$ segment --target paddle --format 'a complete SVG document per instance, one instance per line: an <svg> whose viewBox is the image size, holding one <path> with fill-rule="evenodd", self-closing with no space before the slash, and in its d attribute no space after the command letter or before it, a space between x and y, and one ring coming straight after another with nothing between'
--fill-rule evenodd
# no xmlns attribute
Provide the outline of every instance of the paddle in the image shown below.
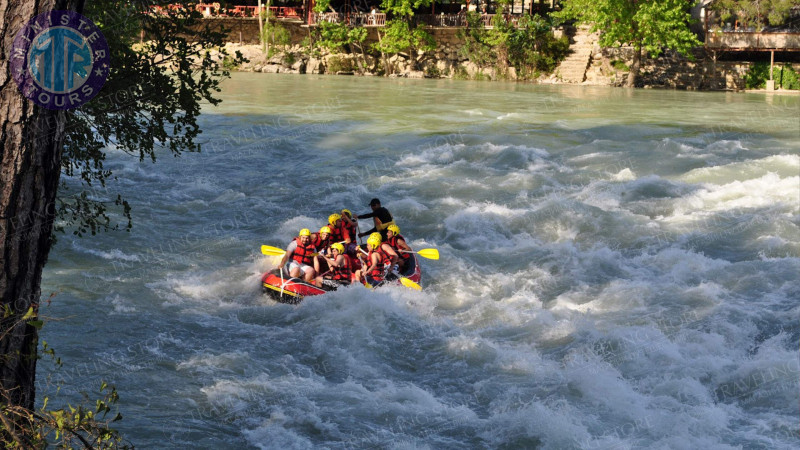
<svg viewBox="0 0 800 450"><path fill-rule="evenodd" d="M270 256L282 256L287 252L283 249L282 249L275 247L264 245L262 245L261 248L262 254ZM319 253L315 253L311 256L317 256L318 254Z"/></svg>
<svg viewBox="0 0 800 450"><path fill-rule="evenodd" d="M410 251L400 250L400 252L407 253L415 253L425 258L435 260L439 260L439 253L438 249L434 248L425 248L427 249L422 249L418 251Z"/></svg>
<svg viewBox="0 0 800 450"><path fill-rule="evenodd" d="M285 254L286 253L284 249L282 249L275 247L264 245L262 245L261 248L262 254L270 256L281 256Z"/></svg>
<svg viewBox="0 0 800 450"><path fill-rule="evenodd" d="M422 287L417 283L406 277L401 276L400 274L396 274L399 278L402 285L406 287L421 291ZM371 288L372 286L365 282L365 287ZM364 253L369 254L359 247L357 248Z"/></svg>

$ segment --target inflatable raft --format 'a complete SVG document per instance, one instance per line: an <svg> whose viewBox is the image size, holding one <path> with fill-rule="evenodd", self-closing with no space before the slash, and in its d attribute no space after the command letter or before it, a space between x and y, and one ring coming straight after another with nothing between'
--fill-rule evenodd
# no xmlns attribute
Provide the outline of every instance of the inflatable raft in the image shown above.
<svg viewBox="0 0 800 450"><path fill-rule="evenodd" d="M290 277L287 271L281 268L267 272L262 277L262 291L280 303L298 304L304 297L323 294L335 290L340 286L332 282L326 282L320 287L307 283L303 279ZM419 285L421 278L421 271L416 255L412 254L409 259L411 263L402 274L391 273L387 275L385 281L377 286L372 287L376 288L387 283L396 284L401 284L401 278L406 278ZM360 268L360 264L357 259L353 258L354 270Z"/></svg>

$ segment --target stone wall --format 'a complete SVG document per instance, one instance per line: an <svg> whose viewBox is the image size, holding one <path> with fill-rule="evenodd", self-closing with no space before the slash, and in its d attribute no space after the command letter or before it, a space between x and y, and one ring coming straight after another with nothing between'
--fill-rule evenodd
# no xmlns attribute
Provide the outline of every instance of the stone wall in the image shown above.
<svg viewBox="0 0 800 450"><path fill-rule="evenodd" d="M643 57L640 74L637 87L695 90L731 90L736 91L745 89L745 76L752 63L748 62L719 61L715 62L701 47L693 51L694 61L673 51L666 51L657 58ZM623 64L629 68L632 62L633 49L629 47L615 48L602 48L596 47L592 57L592 63L587 72L587 80L584 84L623 86L627 79L627 71L620 68Z"/></svg>

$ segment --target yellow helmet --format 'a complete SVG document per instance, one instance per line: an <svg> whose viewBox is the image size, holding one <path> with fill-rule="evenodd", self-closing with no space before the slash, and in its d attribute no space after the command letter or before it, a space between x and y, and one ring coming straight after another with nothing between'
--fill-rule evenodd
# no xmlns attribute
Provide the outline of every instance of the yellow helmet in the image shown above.
<svg viewBox="0 0 800 450"><path fill-rule="evenodd" d="M341 219L341 215L336 213L332 214L331 214L328 219L329 220L329 224L334 225L335 225L337 221Z"/></svg>
<svg viewBox="0 0 800 450"><path fill-rule="evenodd" d="M331 248L338 251L340 254L343 253L344 253L344 246L340 243L335 243L331 245Z"/></svg>
<svg viewBox="0 0 800 450"><path fill-rule="evenodd" d="M320 229L319 233L321 234L324 233L331 234L332 232L329 226L324 226Z"/></svg>
<svg viewBox="0 0 800 450"><path fill-rule="evenodd" d="M374 233L371 233L368 239L376 239L380 242L382 242L383 239L381 233L377 232L372 232Z"/></svg>
<svg viewBox="0 0 800 450"><path fill-rule="evenodd" d="M309 229L305 228L303 229L301 229L299 233L299 236L310 236L311 234Z"/></svg>
<svg viewBox="0 0 800 450"><path fill-rule="evenodd" d="M381 245L381 239L379 234L376 238L373 233L368 239L367 242L373 249L378 249Z"/></svg>
<svg viewBox="0 0 800 450"><path fill-rule="evenodd" d="M351 218L352 218L352 212L348 209L342 209L342 214L346 215Z"/></svg>
<svg viewBox="0 0 800 450"><path fill-rule="evenodd" d="M400 234L400 230L398 226L396 224L392 224L387 227L388 232L389 231L392 231L395 235L399 235Z"/></svg>

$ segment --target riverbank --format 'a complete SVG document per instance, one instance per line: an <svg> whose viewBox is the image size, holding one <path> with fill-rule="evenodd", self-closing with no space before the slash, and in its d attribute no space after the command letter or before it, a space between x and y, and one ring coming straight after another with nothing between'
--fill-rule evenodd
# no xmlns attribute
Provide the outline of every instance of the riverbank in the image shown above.
<svg viewBox="0 0 800 450"><path fill-rule="evenodd" d="M394 70L389 77L420 78L440 78L495 81L527 81L543 84L575 84L599 86L623 86L627 77L627 69L630 64L629 49L617 49L597 48L593 51L585 80L579 83L572 83L561 78L557 72L520 80L513 67L501 71L494 68L483 68L460 56L455 44L446 44L427 58L425 54L419 56L418 66L413 69L410 55L400 54L386 59ZM354 53L330 53L319 49L316 56L300 45L289 46L269 57L263 51L260 45L228 43L225 48L229 53L240 52L248 59L247 63L231 69L246 72L372 76L387 76L379 57ZM667 53L659 58L644 60L640 76L642 88L666 88L688 90L720 90L741 91L745 90L745 77L751 65L747 62L719 62L715 64L699 59L692 61L679 55Z"/></svg>
<svg viewBox="0 0 800 450"><path fill-rule="evenodd" d="M401 53L389 56L384 61L379 56L360 51L336 53L311 45L313 29L294 22L282 22L281 26L287 31L288 45L274 47L269 58L258 43L257 21L219 19L217 26L227 31L227 52L240 51L250 62L231 69L246 72L404 77L409 78L443 78L473 80L527 81L542 84L576 84L602 86L624 86L632 60L632 48L602 48L596 42L582 43L581 30L571 29L554 29L556 37L566 36L570 39L571 60L575 55L586 54L578 63L578 77L571 77L565 61L551 73L518 74L514 68L483 67L470 60L462 50L466 44L456 28L427 28L437 45L430 52L419 51L414 54ZM723 61L708 55L702 47L695 49L691 59L668 50L657 58L643 58L637 87L714 91L742 91L746 89L745 78L753 63L744 61ZM363 47L367 49L380 40L379 28L367 27Z"/></svg>

